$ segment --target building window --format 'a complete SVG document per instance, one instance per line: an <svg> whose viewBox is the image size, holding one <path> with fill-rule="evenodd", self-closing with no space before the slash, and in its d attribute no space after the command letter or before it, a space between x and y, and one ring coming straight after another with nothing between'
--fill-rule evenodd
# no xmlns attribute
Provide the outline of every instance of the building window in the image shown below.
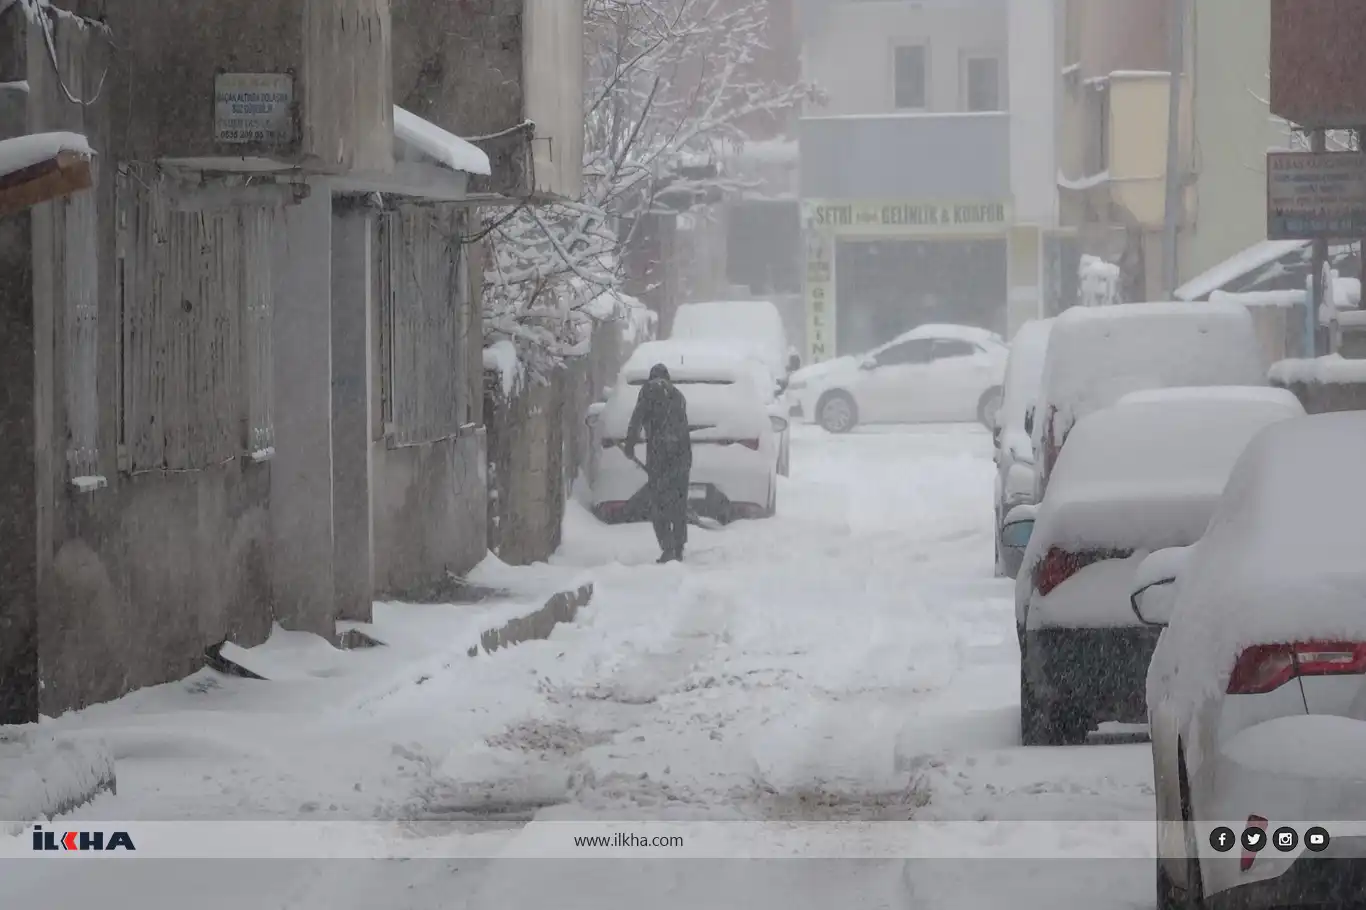
<svg viewBox="0 0 1366 910"><path fill-rule="evenodd" d="M246 456L261 462L273 454L273 260L282 238L278 207L267 205L229 205L213 186L199 191L173 190L153 168L130 168L121 174L118 186L120 317L121 329L118 380L120 392L119 462L121 470L132 473L201 471Z"/></svg>
<svg viewBox="0 0 1366 910"><path fill-rule="evenodd" d="M378 221L379 342L380 356L379 369L382 437L390 448L424 445L455 437L472 414L466 382L467 319L471 290L466 247L461 243L466 217L453 208L404 205L383 214Z"/></svg>
<svg viewBox="0 0 1366 910"><path fill-rule="evenodd" d="M99 476L97 375L98 359L98 285L96 239L98 225L93 192L82 192L56 202L53 208L61 222L63 249L65 253L61 317L64 337L65 401L68 426L67 452L68 480L83 490Z"/></svg>
<svg viewBox="0 0 1366 910"><path fill-rule="evenodd" d="M971 112L999 111L1003 109L1001 102L1001 82L1000 61L998 57L990 56L971 56L964 59L963 77L964 109Z"/></svg>
<svg viewBox="0 0 1366 910"><path fill-rule="evenodd" d="M894 105L899 110L924 110L927 106L927 49L924 45L897 46L894 51Z"/></svg>

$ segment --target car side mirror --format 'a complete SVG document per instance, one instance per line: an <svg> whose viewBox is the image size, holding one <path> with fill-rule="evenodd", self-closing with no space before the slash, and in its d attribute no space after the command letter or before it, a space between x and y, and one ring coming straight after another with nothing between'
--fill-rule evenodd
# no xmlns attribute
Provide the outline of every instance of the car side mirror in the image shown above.
<svg viewBox="0 0 1366 910"><path fill-rule="evenodd" d="M786 432L789 426L788 420L782 417L776 416L770 416L771 425L774 433L779 434Z"/></svg>
<svg viewBox="0 0 1366 910"><path fill-rule="evenodd" d="M801 368L802 362L800 355L794 352L790 356L787 363L788 373L795 372Z"/></svg>
<svg viewBox="0 0 1366 910"><path fill-rule="evenodd" d="M1033 406L1030 406L1025 413L1024 422L1024 429L1026 434L1032 436L1034 423L1034 416L1035 410Z"/></svg>
<svg viewBox="0 0 1366 910"><path fill-rule="evenodd" d="M1146 625L1165 628L1170 622L1176 602L1175 585L1194 548L1189 546L1159 550L1151 554L1138 564L1131 586L1130 604L1135 616Z"/></svg>
<svg viewBox="0 0 1366 910"><path fill-rule="evenodd" d="M877 368L878 364L875 358L871 357L867 357L861 362L860 367L861 370L870 371Z"/></svg>
<svg viewBox="0 0 1366 910"><path fill-rule="evenodd" d="M1008 513L1002 525L1001 540L1002 546L1013 549L1023 550L1027 547L1033 531L1037 512L1037 506L1032 504L1024 504L1015 507Z"/></svg>

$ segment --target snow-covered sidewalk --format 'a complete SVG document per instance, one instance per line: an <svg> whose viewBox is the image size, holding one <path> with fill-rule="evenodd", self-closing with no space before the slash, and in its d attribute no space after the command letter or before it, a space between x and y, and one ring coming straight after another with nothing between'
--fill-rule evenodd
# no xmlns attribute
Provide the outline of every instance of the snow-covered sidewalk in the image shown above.
<svg viewBox="0 0 1366 910"><path fill-rule="evenodd" d="M647 525L605 528L575 505L566 518L565 545L545 572L592 575L594 601L549 638L469 661L457 630L413 635L412 647L326 653L317 640L279 634L268 647L282 678L269 682L202 678L145 692L60 723L115 741L120 791L77 813L79 819L407 819L598 820L607 834L653 820L1061 820L1046 832L1065 840L1068 822L1114 823L1114 838L1132 838L1153 811L1145 746L1022 750L1018 743L1017 671L1011 584L992 578L990 439L977 427L928 427L834 437L804 427L794 436L793 478L780 486L778 519L693 531L685 564L654 565L657 550ZM910 860L502 860L453 858L410 862L241 862L168 864L103 862L59 878L32 863L3 872L0 897L68 907L99 892L138 894L129 907L181 906L190 893L197 907L394 908L865 907L1133 906L1150 905L1152 862L996 861ZM195 869L219 883L209 892L192 884Z"/></svg>

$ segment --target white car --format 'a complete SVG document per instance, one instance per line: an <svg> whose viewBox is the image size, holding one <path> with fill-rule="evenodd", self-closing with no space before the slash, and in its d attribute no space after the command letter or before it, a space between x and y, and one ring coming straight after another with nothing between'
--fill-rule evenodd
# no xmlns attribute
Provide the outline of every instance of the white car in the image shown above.
<svg viewBox="0 0 1366 910"><path fill-rule="evenodd" d="M712 345L722 344L743 347L763 362L777 382L785 385L790 373L800 365L800 359L789 343L781 314L775 304L767 300L702 301L681 305L675 313L669 335L670 341L697 342Z"/></svg>
<svg viewBox="0 0 1366 910"><path fill-rule="evenodd" d="M1275 425L1254 439L1238 462L1204 538L1193 548L1149 557L1157 566L1135 581L1134 612L1163 629L1146 679L1158 820L1158 907L1366 907L1366 593L1366 487L1359 476L1366 453L1366 414L1345 411ZM1263 849L1249 851L1236 842L1247 828L1260 829Z"/></svg>
<svg viewBox="0 0 1366 910"><path fill-rule="evenodd" d="M1286 390L1250 386L1242 389L1173 389L1142 393L1081 419L1060 456L1051 485L1040 506L1018 506L1005 521L1009 526L1028 516L1034 521L1016 587L1016 622L1020 653L1021 739L1025 745L1082 743L1098 721L1142 722L1146 715L1143 686L1157 634L1135 616L1129 601L1136 565L1154 551L1193 544L1203 533L1232 468L1248 442L1266 426L1304 416L1300 402Z"/></svg>
<svg viewBox="0 0 1366 910"><path fill-rule="evenodd" d="M770 517L776 512L778 443L788 421L771 413L755 383L753 362L736 355L714 351L694 353L668 364L674 385L684 394L691 431L693 455L689 506L698 514L726 522L737 519ZM656 360L628 362L605 403L591 407L587 421L599 446L588 466L593 513L606 522L640 521L648 518L648 509L639 496L647 481L646 471L628 459L622 448L641 387ZM636 449L637 457L645 457L646 447L642 445Z"/></svg>
<svg viewBox="0 0 1366 910"><path fill-rule="evenodd" d="M1009 348L1000 336L986 330L964 326L927 324L910 331L860 357L843 357L796 371L788 382L790 415L816 422L829 432L844 433L860 424L977 421L987 424L999 406Z"/></svg>
<svg viewBox="0 0 1366 910"><path fill-rule="evenodd" d="M1213 386L1266 386L1267 366L1250 312L1240 304L1136 303L1091 308L1073 307L1055 318L1045 359L1042 388L1032 421L1034 451L1038 454L1036 501L1043 498L1054 464L1073 425L1088 414L1110 405L1129 392L1155 388Z"/></svg>
<svg viewBox="0 0 1366 910"><path fill-rule="evenodd" d="M782 417L777 446L777 470L780 476L788 476L790 469L790 429L780 383L774 376L766 360L758 356L753 348L728 342L692 342L672 340L646 342L635 347L623 368L624 372L647 374L653 365L662 363L672 371L686 369L693 365L717 362L744 362L748 367L755 390L771 416Z"/></svg>
<svg viewBox="0 0 1366 910"><path fill-rule="evenodd" d="M1053 320L1044 319L1026 322L1011 340L1001 408L997 412L993 429L997 473L995 486L996 572L998 577L1016 577L1027 540L1002 538L1003 521L1014 507L1035 502L1035 455L1032 444L1029 414L1034 407L1041 386L1044 362Z"/></svg>

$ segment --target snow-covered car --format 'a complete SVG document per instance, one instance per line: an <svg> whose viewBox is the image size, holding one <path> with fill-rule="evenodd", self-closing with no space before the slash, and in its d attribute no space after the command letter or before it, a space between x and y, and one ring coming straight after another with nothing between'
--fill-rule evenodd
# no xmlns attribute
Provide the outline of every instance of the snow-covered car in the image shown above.
<svg viewBox="0 0 1366 910"><path fill-rule="evenodd" d="M787 428L787 420L771 413L755 383L755 372L751 360L723 351L697 351L671 363L666 360L673 382L686 397L693 452L689 497L691 508L698 514L722 521L773 516L776 511L778 439ZM599 519L610 523L646 520L649 508L641 495L647 475L622 449L636 402L653 364L662 361L648 357L624 367L606 402L591 409L587 419L598 449L588 468L592 510ZM645 445L637 449L637 457L645 456Z"/></svg>
<svg viewBox="0 0 1366 910"><path fill-rule="evenodd" d="M669 340L741 346L760 359L779 383L785 385L791 372L800 365L799 358L789 343L781 313L775 304L767 300L731 300L699 302L681 305L674 314Z"/></svg>
<svg viewBox="0 0 1366 910"><path fill-rule="evenodd" d="M671 372L690 369L692 365L713 363L717 361L741 363L749 370L754 388L770 415L783 418L777 441L777 471L782 476L788 476L790 469L790 427L780 385L765 360L757 356L751 347L724 342L693 342L673 340L647 342L637 345L621 370L633 374L647 374L654 364L663 363Z"/></svg>
<svg viewBox="0 0 1366 910"><path fill-rule="evenodd" d="M1366 414L1347 412L1308 417L1269 428L1252 441L1238 462L1203 539L1190 551L1153 554L1155 567L1133 598L1135 613L1163 628L1148 674L1147 689L1158 824L1157 890L1159 907L1366 907L1366 770L1366 521L1366 487L1359 476L1366 453ZM1247 828L1261 828L1266 841L1284 826L1296 829L1288 849L1278 842L1260 850L1214 851L1211 835L1217 827L1230 827L1234 841ZM1309 843L1312 826L1328 830L1328 842Z"/></svg>
<svg viewBox="0 0 1366 910"><path fill-rule="evenodd" d="M844 433L861 424L973 421L988 424L1000 404L1009 347L998 334L974 327L929 323L912 330L862 356L846 356L798 370L788 381L789 415L815 422L831 433Z"/></svg>
<svg viewBox="0 0 1366 910"><path fill-rule="evenodd" d="M1053 320L1043 319L1024 323L1011 341L1005 376L1002 404L995 417L993 431L997 472L995 486L995 563L997 576L1014 578L1017 574L1027 540L1009 535L1003 536L1003 521L1014 507L1035 501L1035 456L1032 445L1029 413L1034 406L1042 381L1044 361Z"/></svg>
<svg viewBox="0 0 1366 910"><path fill-rule="evenodd" d="M1073 426L1086 415L1110 405L1129 392L1155 388L1213 386L1266 386L1267 367L1250 312L1240 304L1136 303L1091 308L1075 306L1056 317L1045 358L1043 382L1033 420L1033 449L1038 455L1036 501L1044 496L1057 457Z"/></svg>
<svg viewBox="0 0 1366 910"><path fill-rule="evenodd" d="M1192 545L1203 533L1236 460L1253 437L1268 426L1303 416L1305 410L1290 392L1266 387L1155 390L1124 399L1079 421L1059 458L1049 489L1039 506L1019 506L1006 518L1009 525L1034 512L1031 532L1016 584L1016 626L1021 653L1020 674L1021 737L1025 745L1081 743L1098 721L1141 722L1146 718L1143 686L1157 634L1135 616L1130 603L1131 583L1138 564L1155 550Z"/></svg>

